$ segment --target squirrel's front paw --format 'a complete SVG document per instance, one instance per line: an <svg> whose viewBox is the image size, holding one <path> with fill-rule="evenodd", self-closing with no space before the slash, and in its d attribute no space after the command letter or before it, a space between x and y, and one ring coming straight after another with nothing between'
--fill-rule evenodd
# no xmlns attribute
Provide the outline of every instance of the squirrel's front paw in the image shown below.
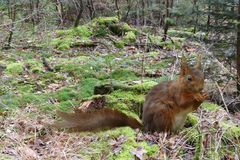
<svg viewBox="0 0 240 160"><path fill-rule="evenodd" d="M209 97L207 93L198 93L194 95L194 99L198 101L199 102L201 102L207 99L209 98L207 97Z"/></svg>
<svg viewBox="0 0 240 160"><path fill-rule="evenodd" d="M202 94L203 99L206 100L210 97L209 96L208 93L204 92Z"/></svg>

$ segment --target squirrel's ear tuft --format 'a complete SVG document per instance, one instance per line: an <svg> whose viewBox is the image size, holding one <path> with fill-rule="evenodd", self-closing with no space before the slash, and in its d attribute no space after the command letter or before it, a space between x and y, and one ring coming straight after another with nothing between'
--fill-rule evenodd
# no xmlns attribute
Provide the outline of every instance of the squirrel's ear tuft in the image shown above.
<svg viewBox="0 0 240 160"><path fill-rule="evenodd" d="M187 74L189 68L188 64L187 59L183 53L182 55L181 62L181 66L180 75L182 76Z"/></svg>
<svg viewBox="0 0 240 160"><path fill-rule="evenodd" d="M196 63L195 68L200 69L201 69L201 64L202 58L202 54L198 54L197 58L197 62Z"/></svg>

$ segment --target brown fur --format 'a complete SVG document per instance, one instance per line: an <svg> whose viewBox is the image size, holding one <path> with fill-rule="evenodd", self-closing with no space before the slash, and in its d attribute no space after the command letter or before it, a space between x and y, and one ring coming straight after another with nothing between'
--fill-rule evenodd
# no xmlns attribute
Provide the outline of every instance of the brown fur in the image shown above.
<svg viewBox="0 0 240 160"><path fill-rule="evenodd" d="M72 131L90 131L102 129L115 128L113 127L129 126L133 128L142 128L142 124L135 119L127 116L127 115L119 111L106 108L105 108L95 112L84 112L79 110L73 113L69 113L58 111L56 113L66 121L61 122L57 122L53 125L58 128L67 128L71 130Z"/></svg>
<svg viewBox="0 0 240 160"><path fill-rule="evenodd" d="M197 109L200 105L208 96L207 94L202 92L204 83L204 76L201 70L201 56L199 59L195 67L191 68L187 63L187 62L184 56L181 63L181 67L179 79L175 81L170 81L161 83L153 87L146 97L145 102L143 108L142 118L144 130L152 132L157 131L161 132L164 131L176 131L182 127L184 123L186 117L188 113L193 111ZM142 128L142 124L135 119L127 116L119 111L115 110L107 109L102 109L102 110L94 112L87 113L79 111L72 113L67 113L58 111L57 114L66 120L61 123L55 123L55 126L61 128L69 128L75 131L87 131L110 128L124 126L129 126L133 128Z"/></svg>

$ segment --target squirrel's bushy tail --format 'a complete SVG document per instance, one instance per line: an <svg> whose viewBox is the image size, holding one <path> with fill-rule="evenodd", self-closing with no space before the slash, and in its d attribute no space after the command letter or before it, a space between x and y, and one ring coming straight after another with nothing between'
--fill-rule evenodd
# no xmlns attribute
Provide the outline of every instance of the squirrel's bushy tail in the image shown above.
<svg viewBox="0 0 240 160"><path fill-rule="evenodd" d="M131 117L130 117L123 113L119 111L106 108L93 112L85 112L78 110L72 113L57 111L57 114L64 119L64 120L60 122L56 122L52 125L58 128L66 128L71 130L69 131L91 131L108 129L118 127L125 126L129 126L132 128L138 128L142 129L143 125L137 120Z"/></svg>

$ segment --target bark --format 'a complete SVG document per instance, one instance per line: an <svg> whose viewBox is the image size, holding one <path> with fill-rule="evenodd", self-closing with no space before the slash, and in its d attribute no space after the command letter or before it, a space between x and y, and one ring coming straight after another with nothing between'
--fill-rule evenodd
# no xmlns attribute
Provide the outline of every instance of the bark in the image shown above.
<svg viewBox="0 0 240 160"><path fill-rule="evenodd" d="M209 31L211 18L210 13L211 9L211 5L209 0L208 5L208 11L207 24L207 31Z"/></svg>
<svg viewBox="0 0 240 160"><path fill-rule="evenodd" d="M141 0L141 6L142 10L141 11L142 21L142 25L145 25L146 24L145 13L145 0Z"/></svg>
<svg viewBox="0 0 240 160"><path fill-rule="evenodd" d="M83 1L81 0L79 0L79 5L77 5L78 7L78 14L74 24L74 27L77 27L79 24L80 20L82 16L83 10Z"/></svg>
<svg viewBox="0 0 240 160"><path fill-rule="evenodd" d="M164 29L164 35L162 40L165 41L167 37L167 33L169 26L168 22L165 20ZM169 0L166 0L165 4L166 8L166 14L165 12L166 16L165 14L165 19L168 18L169 18Z"/></svg>
<svg viewBox="0 0 240 160"><path fill-rule="evenodd" d="M238 24L237 31L237 82L238 80L237 86L238 92L240 95L240 24ZM240 0L239 0L238 7L238 22L240 22Z"/></svg>
<svg viewBox="0 0 240 160"><path fill-rule="evenodd" d="M61 27L64 23L63 16L63 6L61 0L57 0L55 1L56 5L56 9L58 13L59 19L59 23Z"/></svg>
<svg viewBox="0 0 240 160"><path fill-rule="evenodd" d="M122 20L125 21L127 21L129 14L130 11L132 7L131 0L127 0L127 9L126 14Z"/></svg>
<svg viewBox="0 0 240 160"><path fill-rule="evenodd" d="M120 19L120 10L118 4L118 0L115 0L115 5L117 12L118 19Z"/></svg>
<svg viewBox="0 0 240 160"><path fill-rule="evenodd" d="M193 34L194 33L196 33L198 21L198 11L197 0L193 0L193 9L192 12L194 16L195 15L194 17L193 15L194 26Z"/></svg>
<svg viewBox="0 0 240 160"><path fill-rule="evenodd" d="M88 0L87 3L90 16L90 17L92 20L95 16L95 11L94 7L93 2L92 0Z"/></svg>
<svg viewBox="0 0 240 160"><path fill-rule="evenodd" d="M8 37L6 46L3 48L10 48L11 46L11 44L13 36L13 31L15 26L14 23L15 25L16 15L16 7L15 0L11 3L11 2L12 1L8 0L8 12L9 18L10 18L12 22L10 26L9 35Z"/></svg>

